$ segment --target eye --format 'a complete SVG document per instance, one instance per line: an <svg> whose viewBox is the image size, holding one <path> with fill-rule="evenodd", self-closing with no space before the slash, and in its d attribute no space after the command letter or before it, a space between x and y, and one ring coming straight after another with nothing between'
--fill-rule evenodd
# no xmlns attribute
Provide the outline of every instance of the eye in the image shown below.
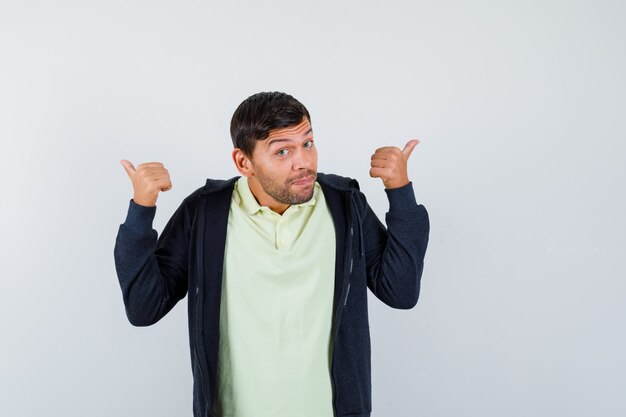
<svg viewBox="0 0 626 417"><path fill-rule="evenodd" d="M288 151L289 153L288 149L283 148L283 149L278 150L276 153L277 156L283 156L287 155Z"/></svg>
<svg viewBox="0 0 626 417"><path fill-rule="evenodd" d="M305 142L304 146L306 147L304 148L309 148L313 147L313 142L314 141L310 140L306 142Z"/></svg>

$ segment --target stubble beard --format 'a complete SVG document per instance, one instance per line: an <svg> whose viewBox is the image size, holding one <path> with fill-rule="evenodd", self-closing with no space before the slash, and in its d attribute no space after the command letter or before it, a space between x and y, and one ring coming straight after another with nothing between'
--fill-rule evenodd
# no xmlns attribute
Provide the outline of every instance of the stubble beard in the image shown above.
<svg viewBox="0 0 626 417"><path fill-rule="evenodd" d="M293 182L297 181L310 176L317 178L316 172L312 170L307 170L305 173L295 177L287 179L282 186L272 180L260 172L255 173L255 177L265 192L275 200L283 204L287 204L292 205L305 203L313 197L315 180L311 185L309 189L305 189L298 193L291 192L290 188Z"/></svg>

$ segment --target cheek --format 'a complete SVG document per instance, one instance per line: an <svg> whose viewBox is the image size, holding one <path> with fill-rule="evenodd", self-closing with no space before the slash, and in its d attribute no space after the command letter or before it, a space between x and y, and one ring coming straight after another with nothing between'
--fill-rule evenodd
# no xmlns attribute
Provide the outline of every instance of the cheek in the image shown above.
<svg viewBox="0 0 626 417"><path fill-rule="evenodd" d="M316 168L317 164L318 156L317 151L314 147L311 158L312 163Z"/></svg>
<svg viewBox="0 0 626 417"><path fill-rule="evenodd" d="M291 173L289 164L283 163L285 161L276 161L270 165L265 167L264 174L269 177L276 182L280 183L283 182L288 181Z"/></svg>

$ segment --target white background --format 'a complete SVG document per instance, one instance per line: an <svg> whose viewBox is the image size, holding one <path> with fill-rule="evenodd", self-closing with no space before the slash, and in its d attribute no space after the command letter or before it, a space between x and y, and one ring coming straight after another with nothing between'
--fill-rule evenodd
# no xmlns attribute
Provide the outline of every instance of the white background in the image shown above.
<svg viewBox="0 0 626 417"><path fill-rule="evenodd" d="M381 180L368 177L369 157L378 146L402 146L413 137L421 139L409 162L417 198L430 211L431 231L419 303L412 311L392 310L370 295L374 416L626 416L626 267L625 181L626 177L626 5L620 1L230 1L1 1L0 8L0 167L1 173L0 416L191 416L192 397L185 300L160 322L148 328L135 328L127 322L114 266L113 247L119 225L124 219L133 187L118 160L165 162L175 188L159 197L154 227L159 233L183 198L202 185L207 177L224 178L237 174L230 159L229 120L238 103L257 91L284 90L302 101L311 113L319 155L319 170L355 177L381 219L388 207Z"/></svg>

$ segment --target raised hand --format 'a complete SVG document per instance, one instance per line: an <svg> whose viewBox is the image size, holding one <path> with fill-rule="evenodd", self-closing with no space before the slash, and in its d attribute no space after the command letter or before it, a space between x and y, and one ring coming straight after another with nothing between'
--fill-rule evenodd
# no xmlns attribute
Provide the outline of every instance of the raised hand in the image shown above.
<svg viewBox="0 0 626 417"><path fill-rule="evenodd" d="M121 160L120 162L128 175L132 183L134 191L133 201L137 204L151 207L155 206L160 191L167 191L171 189L172 185L168 170L164 168L163 163L159 162L154 162L142 163L135 168L131 162L127 160Z"/></svg>
<svg viewBox="0 0 626 417"><path fill-rule="evenodd" d="M381 178L386 189L398 188L408 184L409 182L407 171L407 163L408 159L419 140L413 139L408 142L402 150L397 147L391 146L383 147L376 149L375 153L371 156L371 168L369 172L371 177L376 178Z"/></svg>

